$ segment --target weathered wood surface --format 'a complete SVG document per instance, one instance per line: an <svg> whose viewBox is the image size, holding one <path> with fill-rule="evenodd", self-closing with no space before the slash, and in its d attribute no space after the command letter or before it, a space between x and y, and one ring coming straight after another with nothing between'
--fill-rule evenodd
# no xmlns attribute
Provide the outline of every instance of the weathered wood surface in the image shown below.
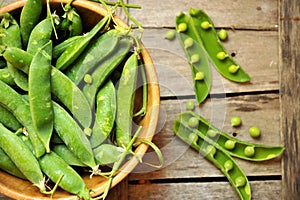
<svg viewBox="0 0 300 200"><path fill-rule="evenodd" d="M137 185L132 185L129 189L129 199L142 200L146 199L148 200L161 199L165 200L184 199L190 200L194 199L209 200L215 199L230 200L238 200L239 198L228 182L194 182L186 183L188 182L183 182L179 184L169 183L149 183ZM281 181L250 181L252 192L252 199L263 200L280 199L281 193Z"/></svg>
<svg viewBox="0 0 300 200"><path fill-rule="evenodd" d="M273 30L278 28L278 23L277 19L278 13L278 1L270 0L252 0L248 1L240 0L225 0L221 1L217 0L195 0L183 1L166 0L162 1L158 0L147 1L135 0L129 0L128 2L141 5L143 9L139 10L132 10L131 12L134 17L146 27L155 27L159 28L166 27L174 27L175 20L175 16L182 12L188 12L191 7L202 9L206 11L211 17L217 27L234 27L240 29L269 29Z"/></svg>
<svg viewBox="0 0 300 200"><path fill-rule="evenodd" d="M300 88L300 48L299 50L300 42L300 5L298 0L281 0L279 5L280 7L280 13L279 17L280 25L280 75L281 73L280 79L281 85L280 89L281 93L281 118L282 134L286 148L286 150L283 158L282 173L283 181L282 190L284 199L299 199L300 193L300 123L300 94L299 96Z"/></svg>

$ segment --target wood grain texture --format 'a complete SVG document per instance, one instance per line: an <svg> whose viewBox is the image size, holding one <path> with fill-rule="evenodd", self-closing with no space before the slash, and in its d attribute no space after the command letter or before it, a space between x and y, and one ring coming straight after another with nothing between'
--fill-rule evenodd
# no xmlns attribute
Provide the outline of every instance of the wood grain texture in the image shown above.
<svg viewBox="0 0 300 200"><path fill-rule="evenodd" d="M265 94L263 95L246 95L234 97L209 99L200 107L194 111L200 114L222 130L230 134L234 132L237 133L236 138L246 141L271 145L282 145L280 138L280 128L279 124L280 120L279 99L279 94ZM165 159L165 166L160 170L153 169L143 164L138 165L136 169L129 176L129 180L146 180L161 179L184 178L223 177L223 174L197 152L190 148L176 137L173 132L173 121L177 118L177 114L184 110L186 99L180 100L166 100L161 102L159 123L157 129L153 142L160 147ZM271 161L259 162L252 162L236 159L247 175L254 176L280 176L281 172L280 157ZM261 128L261 138L257 139L250 138L248 130L253 124ZM230 123L231 117L236 115L241 117L243 125L238 128L231 128ZM144 156L143 161L150 163L157 163L157 159L155 154L150 150Z"/></svg>
<svg viewBox="0 0 300 200"><path fill-rule="evenodd" d="M252 78L251 82L243 84L238 84L223 78L212 66L213 76L213 81L210 94L225 93L252 92L256 92L272 90L279 90L278 55L278 32L274 31L237 31L228 30L229 39L224 44L229 54L234 54L235 59ZM171 41L164 39L167 29L145 29L143 37L143 42L145 46L149 51L151 55L158 74L162 97L194 95L191 71L190 67L178 39Z"/></svg>
<svg viewBox="0 0 300 200"><path fill-rule="evenodd" d="M239 198L228 182L186 182L179 184L171 183L149 184L133 185L129 185L129 199L141 200L145 199L149 200L160 199L166 200L183 199L190 199L213 200L219 199L226 200L239 200ZM263 200L278 199L281 195L281 181L250 181L250 185L252 190L252 200Z"/></svg>
<svg viewBox="0 0 300 200"><path fill-rule="evenodd" d="M283 160L283 167L282 171L283 181L283 199L299 199L300 193L300 132L300 94L300 50L299 48L300 44L300 5L298 0L280 0L280 15L279 19L280 23L280 75L281 87L281 129L284 140L284 144L286 145L286 149Z"/></svg>
<svg viewBox="0 0 300 200"><path fill-rule="evenodd" d="M163 2L160 0L143 1L139 0L129 0L130 3L138 4L142 6L142 9L131 9L132 16L138 20L145 27L175 27L175 17L181 12L188 12L189 8L192 7L205 10L212 19L217 27L234 27L240 29L278 29L277 13L277 6L278 2L273 0L253 0L249 1L239 0L225 0L221 1L215 0L194 0L184 1L164 0Z"/></svg>

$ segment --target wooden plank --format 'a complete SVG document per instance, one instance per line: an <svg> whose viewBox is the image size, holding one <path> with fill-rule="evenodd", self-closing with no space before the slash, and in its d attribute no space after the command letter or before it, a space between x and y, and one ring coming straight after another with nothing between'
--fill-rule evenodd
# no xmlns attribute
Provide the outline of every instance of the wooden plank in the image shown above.
<svg viewBox="0 0 300 200"><path fill-rule="evenodd" d="M239 198L236 193L232 188L230 184L226 182L188 182L186 183L177 183L145 184L129 185L129 199L136 200L141 200L145 199L149 200L160 199L168 200L179 199L199 199L204 200L225 199L238 200ZM261 200L280 199L281 193L281 181L250 181L251 188L252 192L252 200Z"/></svg>
<svg viewBox="0 0 300 200"><path fill-rule="evenodd" d="M186 12L192 7L205 10L212 19L217 27L232 27L244 29L277 29L278 25L277 16L278 12L277 7L277 1L271 0L253 0L249 1L239 0L231 1L233 0L225 0L221 1L215 0L203 0L200 2L197 0L182 1L166 0L162 2L159 0L144 1L136 0L129 0L130 3L138 4L142 6L142 9L131 9L130 11L133 17L145 27L175 27L175 17L181 12Z"/></svg>
<svg viewBox="0 0 300 200"><path fill-rule="evenodd" d="M210 99L196 111L222 130L228 133L237 133L236 137L244 141L273 145L282 145L280 138L280 117L279 94L263 94L261 95L247 95L234 97ZM185 109L184 105L186 99L182 100L165 100L161 102L161 108L159 122L153 142L160 147L165 159L165 166L160 170L148 167L144 164L140 164L129 177L130 180L138 180L143 179L147 180L158 179L181 178L220 177L224 175L197 152L191 149L174 135L173 130L173 121L177 118L177 114ZM248 176L276 176L281 174L280 157L271 161L259 162L252 162L235 159ZM260 139L253 139L249 136L248 131L249 127L254 125L260 127L262 134ZM242 126L238 128L232 128L230 125L230 118L235 115L240 116L242 120ZM143 162L157 163L157 159L155 154L150 150L144 155Z"/></svg>
<svg viewBox="0 0 300 200"><path fill-rule="evenodd" d="M278 31L236 31L228 30L229 39L224 44L229 54L235 54L235 59L249 74L252 78L251 83L241 84L232 82L224 78L212 67L214 80L212 85L211 94L222 93L226 93L249 92L258 91L279 90L278 55ZM143 42L145 46L149 51L154 63L157 72L161 90L161 96L166 97L175 96L194 95L191 71L186 57L178 40L169 41L164 38L167 29L146 29L143 36Z"/></svg>
<svg viewBox="0 0 300 200"><path fill-rule="evenodd" d="M298 0L280 0L280 14L279 18L280 24L280 63L279 67L281 85L280 89L281 91L281 130L286 150L283 159L282 171L283 181L283 199L299 199L300 193L300 155L299 157L300 149L300 115L299 111L300 107L300 84L299 80L300 74L300 52L299 48L300 42L300 5Z"/></svg>

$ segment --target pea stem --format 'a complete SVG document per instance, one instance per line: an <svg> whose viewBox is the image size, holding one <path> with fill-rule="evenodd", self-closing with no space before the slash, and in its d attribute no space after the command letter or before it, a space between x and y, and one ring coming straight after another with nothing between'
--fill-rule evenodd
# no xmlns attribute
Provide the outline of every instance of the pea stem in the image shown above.
<svg viewBox="0 0 300 200"><path fill-rule="evenodd" d="M96 198L93 199L95 200L102 199L104 200L106 198L111 187L113 178L117 171L119 169L125 158L128 153L129 152L130 152L133 145L135 141L140 133L142 129L142 126L139 126L139 127L132 138L130 142L127 146L124 151L121 155L119 160L118 161L114 163L113 167L108 178L108 182L105 189L104 193L100 196Z"/></svg>
<svg viewBox="0 0 300 200"><path fill-rule="evenodd" d="M55 27L53 17L51 13L50 4L50 0L47 0L47 17L50 17L52 26L53 28L54 34L56 39L58 39L58 37Z"/></svg>
<svg viewBox="0 0 300 200"><path fill-rule="evenodd" d="M126 8L130 8L141 9L141 6L133 4L124 4ZM116 6L122 6L118 3L120 2L114 2L102 1L107 5L114 6L118 5ZM89 0L95 2L99 2L99 0Z"/></svg>
<svg viewBox="0 0 300 200"><path fill-rule="evenodd" d="M140 37L139 39L143 38L142 37L142 33L143 35L144 30L141 24L136 20L132 17L125 5L124 1L122 0L120 0L120 3L125 13L128 17L139 29L140 33Z"/></svg>

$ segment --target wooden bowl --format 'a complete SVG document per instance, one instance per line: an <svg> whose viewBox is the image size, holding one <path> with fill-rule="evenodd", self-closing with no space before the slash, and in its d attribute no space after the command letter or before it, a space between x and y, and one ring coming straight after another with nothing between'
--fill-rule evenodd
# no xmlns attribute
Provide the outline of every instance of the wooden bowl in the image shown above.
<svg viewBox="0 0 300 200"><path fill-rule="evenodd" d="M160 99L160 94L157 76L152 60L148 52L145 48L142 48L142 56L145 66L148 85L148 98L147 113L140 123L143 127L143 129L140 137L151 141L155 131L158 119ZM0 193L14 199L49 199L51 197L40 193L37 187L34 186L28 181L23 180L10 175L0 170ZM89 30L94 25L106 14L106 10L101 7L100 5L93 2L82 0L75 0L72 5L76 8L84 21L84 29ZM88 174L81 174L88 188L92 190L91 196L94 197L102 194L105 188L107 181L105 178L98 176L94 176L91 180ZM113 178L112 187L116 185L120 182L135 168L138 163L137 158L132 158L124 164L116 176ZM19 15L26 1L27 0L20 0L0 8L0 13L6 13L8 12L15 16ZM52 199L77 199L76 196L62 190L58 188ZM65 3L69 0L51 0L51 8L55 8L57 11L61 10L61 2ZM148 149L148 145L142 144L137 147L138 148L134 151L140 155L144 155ZM128 26L117 17L115 17L115 20L120 26Z"/></svg>

